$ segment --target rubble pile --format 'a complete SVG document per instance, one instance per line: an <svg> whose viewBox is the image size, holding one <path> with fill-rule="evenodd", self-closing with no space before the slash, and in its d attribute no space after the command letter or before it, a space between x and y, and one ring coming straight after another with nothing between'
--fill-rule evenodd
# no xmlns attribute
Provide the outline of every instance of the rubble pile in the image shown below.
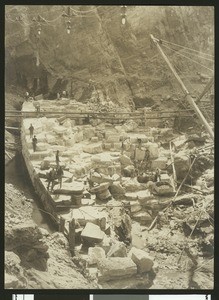
<svg viewBox="0 0 219 300"><path fill-rule="evenodd" d="M45 229L38 227L32 220L32 211L33 213L32 199L28 199L11 184L6 184L5 187L5 288L10 289L38 289L77 288L98 288L98 285L90 281L83 276L81 272L73 262L70 256L68 242L62 233L58 232L51 234Z"/></svg>
<svg viewBox="0 0 219 300"><path fill-rule="evenodd" d="M31 161L43 185L47 190L48 182L48 172L53 168L57 168L56 151L59 150L59 165L63 168L62 184L55 180L53 188L50 192L58 214L65 221L65 230L69 230L68 224L74 219L76 223L75 232L75 255L73 259L83 271L83 274L103 287L118 287L118 277L122 286L136 288L140 286L146 288L157 284L153 281L155 272L158 279L165 267L166 255L173 255L175 259L168 263L181 272L185 272L184 285L190 286L192 281L188 274L194 266L194 261L205 260L213 254L213 164L212 144L207 135L200 146L200 139L193 139L194 147L191 147L191 137L184 135L176 135L171 128L146 128L140 128L137 123L132 120L121 125L113 125L101 120L95 126L92 122L77 124L66 113L66 117L40 117L33 119L27 118L23 120L28 148ZM28 129L31 122L38 140L36 152L33 152ZM191 261L186 270L182 270L177 263L176 258L181 255L185 256ZM67 99L63 99L58 107L59 111L63 109L72 109L77 105ZM54 109L55 105L50 106L49 101L41 101L42 110ZM177 188L183 179L184 181L177 196L174 197ZM30 110L32 104L28 102L22 108ZM163 132L165 139L160 143L159 138ZM196 281L196 287L201 283L202 279L199 273L200 282ZM181 285L175 282L175 289Z"/></svg>

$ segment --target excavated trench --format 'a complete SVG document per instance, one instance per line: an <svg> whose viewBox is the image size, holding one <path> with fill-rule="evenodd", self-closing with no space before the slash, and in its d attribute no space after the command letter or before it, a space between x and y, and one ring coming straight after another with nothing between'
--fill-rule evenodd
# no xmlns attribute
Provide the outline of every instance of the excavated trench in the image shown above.
<svg viewBox="0 0 219 300"><path fill-rule="evenodd" d="M48 230L48 232L52 233L56 231L55 227L53 223L48 216L48 215L44 210L42 206L41 202L39 198L36 194L30 180L29 175L26 168L21 154L17 151L14 159L5 166L5 183L10 183L28 199L33 199L34 201L32 202L33 208L32 218L35 223L40 227L44 228Z"/></svg>

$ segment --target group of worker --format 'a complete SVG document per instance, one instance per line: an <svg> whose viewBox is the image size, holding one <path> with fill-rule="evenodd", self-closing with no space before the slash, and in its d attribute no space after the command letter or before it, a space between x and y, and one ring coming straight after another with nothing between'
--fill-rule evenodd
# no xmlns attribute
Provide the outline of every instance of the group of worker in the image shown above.
<svg viewBox="0 0 219 300"><path fill-rule="evenodd" d="M68 98L69 96L68 91L65 91L65 90L61 92L57 92L57 100L59 100L61 98Z"/></svg>
<svg viewBox="0 0 219 300"><path fill-rule="evenodd" d="M34 127L31 122L29 129L30 137L30 139L32 139L33 152L36 152L37 142L36 134L35 136L34 133Z"/></svg>
<svg viewBox="0 0 219 300"><path fill-rule="evenodd" d="M62 168L60 165L60 163L59 150L57 150L55 155L56 165L56 169L53 167L47 175L48 184L47 189L49 190L51 184L51 190L52 192L55 184L55 181L57 178L60 185L60 189L62 186L62 179L63 173L64 173ZM30 137L32 139L33 151L34 152L36 152L37 144L37 139L35 134L34 136L34 127L31 122L29 129Z"/></svg>

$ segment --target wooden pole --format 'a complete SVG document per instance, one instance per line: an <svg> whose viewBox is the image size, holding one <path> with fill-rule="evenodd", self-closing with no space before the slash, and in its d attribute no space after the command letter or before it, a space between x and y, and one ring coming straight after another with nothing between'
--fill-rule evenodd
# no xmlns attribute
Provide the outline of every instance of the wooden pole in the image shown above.
<svg viewBox="0 0 219 300"><path fill-rule="evenodd" d="M75 219L72 219L69 224L69 243L70 251L72 256L75 256Z"/></svg>
<svg viewBox="0 0 219 300"><path fill-rule="evenodd" d="M189 92L185 86L183 82L172 65L167 57L163 51L159 44L159 40L157 39L151 34L151 38L157 47L162 56L166 62L168 66L179 83L182 89L185 93L186 94L186 98L192 108L193 108L201 122L205 127L209 134L212 139L214 139L214 133L212 129L201 112L196 104L190 95Z"/></svg>
<svg viewBox="0 0 219 300"><path fill-rule="evenodd" d="M173 173L173 177L174 181L177 181L176 170L175 171L174 159L172 151L171 141L169 144L170 146L170 151L171 161ZM173 185L174 192L176 192L175 185Z"/></svg>

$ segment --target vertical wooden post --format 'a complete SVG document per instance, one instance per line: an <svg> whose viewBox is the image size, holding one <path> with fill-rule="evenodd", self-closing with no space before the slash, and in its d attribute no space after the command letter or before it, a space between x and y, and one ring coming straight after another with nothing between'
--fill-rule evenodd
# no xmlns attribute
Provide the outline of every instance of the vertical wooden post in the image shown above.
<svg viewBox="0 0 219 300"><path fill-rule="evenodd" d="M61 217L60 218L59 228L59 232L60 232L64 233L65 225L65 219Z"/></svg>
<svg viewBox="0 0 219 300"><path fill-rule="evenodd" d="M69 224L69 244L71 255L74 256L75 254L75 219L72 219Z"/></svg>
<svg viewBox="0 0 219 300"><path fill-rule="evenodd" d="M171 161L173 173L174 184L177 180L176 171L175 169L174 160L174 159L172 151L171 140L169 144L170 146L170 151ZM175 185L173 185L174 192L176 192Z"/></svg>

